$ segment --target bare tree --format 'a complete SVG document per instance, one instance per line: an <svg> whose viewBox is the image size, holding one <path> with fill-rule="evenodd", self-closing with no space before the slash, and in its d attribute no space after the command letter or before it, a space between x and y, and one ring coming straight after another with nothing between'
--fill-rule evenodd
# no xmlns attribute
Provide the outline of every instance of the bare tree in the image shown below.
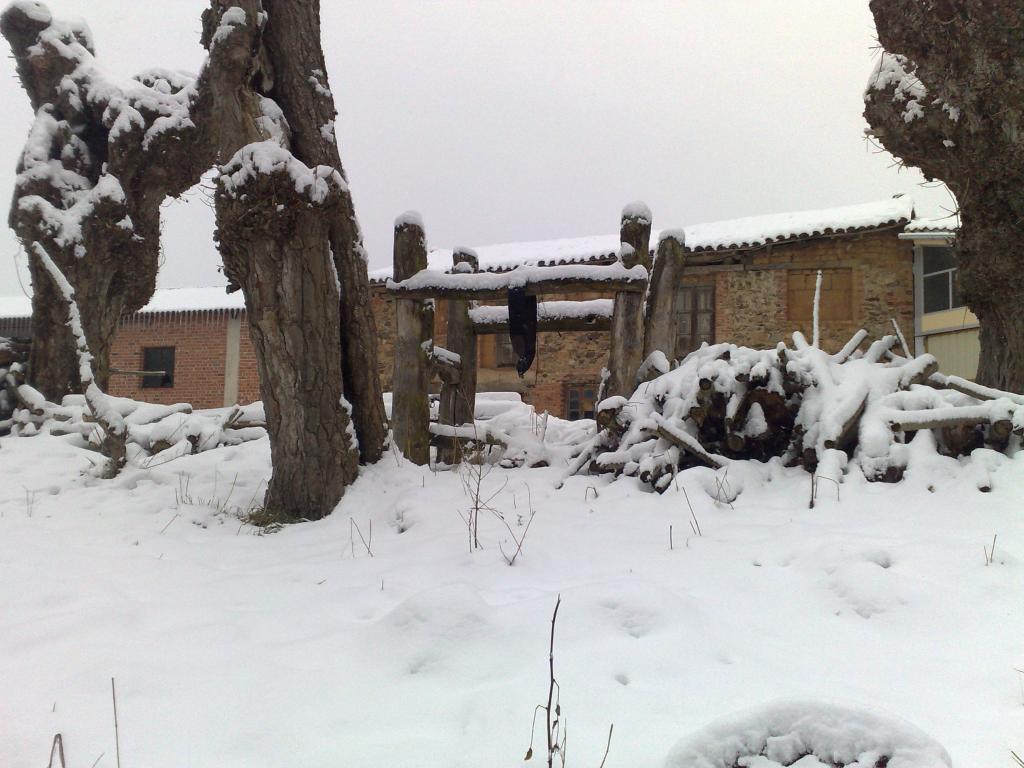
<svg viewBox="0 0 1024 768"><path fill-rule="evenodd" d="M1024 325L1019 318L1024 297L1024 261L1020 245L1024 235L1024 143L1021 134L1024 117L1024 6L1014 0L872 0L870 4L884 51L868 86L864 113L874 136L903 163L920 168L927 178L943 180L956 197L962 216L958 245L960 285L965 302L980 320L981 355L978 382L1007 391L1024 391Z"/></svg>

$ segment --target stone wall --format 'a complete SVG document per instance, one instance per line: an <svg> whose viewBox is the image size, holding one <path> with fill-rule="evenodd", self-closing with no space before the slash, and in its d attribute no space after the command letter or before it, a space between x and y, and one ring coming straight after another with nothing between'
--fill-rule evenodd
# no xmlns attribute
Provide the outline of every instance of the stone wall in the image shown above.
<svg viewBox="0 0 1024 768"><path fill-rule="evenodd" d="M781 340L792 346L792 332L800 330L810 339L813 331L808 307L789 307L790 296L807 295L790 287L791 271L795 271L794 281L811 271L813 297L813 270L823 269L828 292L830 274L849 272L835 283L848 287L848 307L824 307L820 324L822 347L837 351L862 326L872 339L892 332L890 318L896 318L906 336L913 334L913 244L897 239L898 228L874 233L807 240L733 254L736 264L685 268L683 284L715 286L715 340L757 347L773 347ZM479 391L517 391L540 411L547 410L559 416L565 415L565 394L568 386L597 386L608 356L608 332L539 333L536 363L522 380L512 368L494 367L494 336L480 338ZM378 323L382 382L385 390L390 388L393 353L394 308L381 287L375 285L373 306ZM444 328L443 312L438 312L434 339L443 346ZM596 293L591 296L549 297L578 299L602 297ZM826 293L830 301L838 300L839 294Z"/></svg>

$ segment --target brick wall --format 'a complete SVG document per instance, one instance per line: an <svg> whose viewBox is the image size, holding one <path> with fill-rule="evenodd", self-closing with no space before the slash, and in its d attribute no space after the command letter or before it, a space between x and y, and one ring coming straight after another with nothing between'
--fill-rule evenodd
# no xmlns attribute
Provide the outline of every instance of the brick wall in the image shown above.
<svg viewBox="0 0 1024 768"><path fill-rule="evenodd" d="M165 404L188 402L198 409L223 406L225 349L228 317L225 313L201 312L202 313L138 315L123 322L116 335L112 349L111 362L113 369L143 371L143 348L148 347L175 347L174 386L169 388L143 388L141 376L115 374L111 375L110 394Z"/></svg>
<svg viewBox="0 0 1024 768"><path fill-rule="evenodd" d="M759 347L773 347L781 340L792 346L792 332L800 330L810 339L813 332L806 307L789 307L790 296L804 297L799 290L790 291L790 270L824 270L828 280L829 270L849 271L849 312L826 311L820 325L822 347L836 351L862 326L872 339L892 332L890 319L895 317L906 335L913 333L913 244L897 239L897 228L876 233L800 241L736 254L736 263L711 267L689 266L684 271L683 284L715 286L715 341ZM608 332L539 333L536 363L521 380L512 368L494 367L493 336L480 338L478 391L519 391L527 402L561 416L565 414L565 392L568 386L582 385L597 386L602 368L608 363ZM379 285L374 287L373 309L378 320L381 374L385 390L390 388L393 363L394 308ZM443 312L438 312L434 339L443 345L444 327ZM588 296L544 297L549 300L599 298L601 293ZM836 280L837 291L847 285L844 278ZM849 319L830 319L835 314Z"/></svg>
<svg viewBox="0 0 1024 768"><path fill-rule="evenodd" d="M240 340L239 344L240 348L238 398L239 403L243 404L261 400L259 379L255 353L250 334L249 326L243 313L241 321Z"/></svg>

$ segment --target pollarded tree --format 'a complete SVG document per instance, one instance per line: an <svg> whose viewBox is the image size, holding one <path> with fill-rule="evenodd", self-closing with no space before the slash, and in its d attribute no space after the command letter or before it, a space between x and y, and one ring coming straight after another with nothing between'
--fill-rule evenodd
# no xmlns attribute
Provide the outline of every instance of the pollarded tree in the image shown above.
<svg viewBox="0 0 1024 768"><path fill-rule="evenodd" d="M158 244L159 201L194 184L206 167L221 162L217 196L217 236L229 280L244 292L270 434L273 472L264 503L275 520L313 519L328 515L357 474L360 442L366 459L379 458L386 430L376 364L376 345L360 236L333 136L333 101L329 99L319 40L319 5L314 2L295 2L279 7L279 42L268 32L270 16L259 0L213 0L203 16L203 42L210 54L200 76L118 89L99 76L85 29L56 22L40 4L19 0L5 14L4 31L19 54L19 70L29 94L37 93L47 138L38 166L45 194L30 195L19 186L12 216L26 245L56 249L56 262L80 297L89 344L103 349L121 315L142 305L152 292ZM115 227L125 229L135 250L117 251L110 237L85 237L86 230L107 231ZM101 328L92 330L88 316L104 314L103 300L116 294L120 304ZM75 137L95 134L95 142L80 153L90 164L69 169L80 143ZM44 274L36 270L36 311L48 312ZM320 64L304 76L289 72L288 57ZM274 101L275 59L279 59L282 107ZM127 217L94 201L109 198L126 207ZM118 273L115 254L129 261L136 272ZM23 222L17 217L34 206L44 213ZM86 264L100 276L98 289L91 289ZM154 225L139 233L136 211ZM47 126L50 114L63 121L62 132ZM272 44L291 51L270 56ZM322 143L310 137L309 126L315 126Z"/></svg>
<svg viewBox="0 0 1024 768"><path fill-rule="evenodd" d="M319 39L319 4L314 2L293 2L266 10L258 0L246 0L207 22L203 37L212 54L224 40L244 41L244 47L259 54L260 76L251 78L244 96L253 108L274 115L280 128L272 140L263 140L241 120L239 138L247 141L220 170L216 199L217 237L228 278L244 292L271 439L273 473L264 504L272 517L286 521L328 515L358 471L360 444L368 461L380 457L386 429L376 365L376 337L369 309L369 292L358 227L333 136L334 102L329 99Z"/></svg>
<svg viewBox="0 0 1024 768"><path fill-rule="evenodd" d="M33 288L33 339L30 366L34 384L52 399L81 388L74 342L65 324L65 304L51 277L33 256L35 245L44 248L74 288L82 313L82 323L95 360L96 384L107 388L111 343L120 318L143 307L153 294L158 264L161 202L190 188L223 151L238 149L230 146L231 134L221 130L221 115L212 115L211 79L233 77L220 91L243 87L251 66L240 68L231 63L240 57L248 64L251 52L222 49L213 55L199 78L172 70L151 69L126 82L107 77L96 60L91 34L83 23L56 20L41 2L17 0L0 15L0 29L11 45L20 79L36 115L18 165L10 223L28 252Z"/></svg>
<svg viewBox="0 0 1024 768"><path fill-rule="evenodd" d="M1024 323L1020 320L1024 299L1024 45L1024 5L1018 0L872 0L870 4L884 51L867 88L864 113L873 134L888 151L908 165L919 167L927 178L943 180L956 197L962 215L958 245L961 288L966 304L979 317L981 349L978 382L1004 390L1024 391Z"/></svg>
<svg viewBox="0 0 1024 768"><path fill-rule="evenodd" d="M328 218L328 238L340 289L341 349L344 390L353 407L353 418L363 462L374 462L380 458L387 431L378 367L376 324L371 310L367 270L367 257L340 156L335 123L337 113L328 78L321 42L319 0L262 0L270 18L265 33L265 48L274 76L267 93L281 108L287 119L291 151L297 159L309 166L326 165L336 170L343 184L336 207Z"/></svg>

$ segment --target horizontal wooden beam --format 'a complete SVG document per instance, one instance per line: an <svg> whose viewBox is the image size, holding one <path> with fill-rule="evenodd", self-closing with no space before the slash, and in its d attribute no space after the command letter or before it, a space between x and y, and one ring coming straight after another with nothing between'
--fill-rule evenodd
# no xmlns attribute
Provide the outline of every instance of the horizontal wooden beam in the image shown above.
<svg viewBox="0 0 1024 768"><path fill-rule="evenodd" d="M476 273L466 272L444 273L425 270L399 282L391 280L387 281L387 291L395 297L412 298L435 298L453 300L503 300L511 288L522 288L527 295L596 293L643 292L647 284L647 271L641 266L626 268L620 262L609 265L567 265L548 267L525 266L501 273Z"/></svg>
<svg viewBox="0 0 1024 768"><path fill-rule="evenodd" d="M553 279L534 282L525 287L525 294L530 295L563 294L567 295L592 294L597 292L609 294L620 292L643 292L646 287L646 279L641 281L627 280L564 280ZM405 288L398 284L389 283L386 290L395 297L424 299L431 298L450 300L469 300L492 301L506 299L509 288L437 287Z"/></svg>
<svg viewBox="0 0 1024 768"><path fill-rule="evenodd" d="M537 330L541 332L579 331L606 331L610 329L614 305L613 299L593 299L581 301L547 301L537 302ZM475 332L479 335L507 333L509 329L509 307L500 306L482 306L471 309L469 313L474 325Z"/></svg>
<svg viewBox="0 0 1024 768"><path fill-rule="evenodd" d="M568 332L609 331L611 326L611 318L604 314L595 314L582 317L538 317L537 332ZM499 321L474 322L474 329L477 335L492 335L508 333L509 327L507 319Z"/></svg>

